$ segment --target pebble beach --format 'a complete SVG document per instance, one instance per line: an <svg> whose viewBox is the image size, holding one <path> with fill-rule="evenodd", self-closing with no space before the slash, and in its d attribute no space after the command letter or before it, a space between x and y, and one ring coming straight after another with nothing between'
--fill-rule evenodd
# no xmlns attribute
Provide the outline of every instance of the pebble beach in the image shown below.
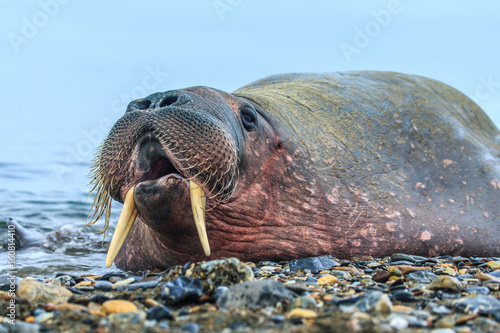
<svg viewBox="0 0 500 333"><path fill-rule="evenodd" d="M233 258L175 266L162 273L145 272L135 273L115 271L101 275L86 274L79 276L60 274L42 279L33 277L15 278L16 297L9 293L12 281L8 275L0 276L0 308L8 310L10 304L15 303L15 315L1 317L0 332L255 332L433 332L437 333L500 332L500 258L458 257L442 257L428 258L405 254L395 254L390 257L380 258L364 256L341 260L328 256L298 259L285 262L262 261L257 263L245 263Z"/></svg>

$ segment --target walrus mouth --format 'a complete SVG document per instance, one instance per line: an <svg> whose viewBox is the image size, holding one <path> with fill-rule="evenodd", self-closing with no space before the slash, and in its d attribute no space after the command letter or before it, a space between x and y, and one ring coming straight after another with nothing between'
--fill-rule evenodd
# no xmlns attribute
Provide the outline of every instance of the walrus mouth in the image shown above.
<svg viewBox="0 0 500 333"><path fill-rule="evenodd" d="M204 253L208 256L211 252L206 229L205 215L207 198L214 199L215 203L227 202L234 192L237 181L237 149L228 130L216 119L212 119L201 113L191 110L187 112L181 108L167 108L152 112L128 112L114 126L95 158L92 172L94 189L97 193L93 203L94 214L89 224L94 224L104 213L106 217L105 226L101 232L105 232L109 224L111 197L124 202L123 208L111 242L106 260L106 266L110 267L127 238L137 217L141 215L134 199L134 191L139 185L146 186L151 182L180 178L188 182L191 205L195 225Z"/></svg>
<svg viewBox="0 0 500 333"><path fill-rule="evenodd" d="M106 267L109 268L113 262L124 243L138 215L138 210L135 204L133 194L135 187L134 185L127 193L125 199L121 214L117 223L113 237L108 250L106 261ZM195 223L199 238L205 254L209 256L211 252L206 229L205 215L206 203L206 195L202 188L193 181L189 179L191 205Z"/></svg>

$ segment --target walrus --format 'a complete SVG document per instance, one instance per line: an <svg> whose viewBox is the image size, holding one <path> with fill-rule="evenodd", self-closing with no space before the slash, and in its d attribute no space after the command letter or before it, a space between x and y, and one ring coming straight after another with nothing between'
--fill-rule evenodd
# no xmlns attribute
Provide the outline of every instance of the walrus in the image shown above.
<svg viewBox="0 0 500 333"><path fill-rule="evenodd" d="M91 224L106 214L105 231L112 199L125 203L109 248L106 264L125 270L165 269L175 264L225 257L237 257L244 261L283 260L328 254L340 258L365 254L380 257L398 252L429 256L444 254L490 256L500 256L500 212L499 208L500 178L500 133L485 113L468 97L446 84L420 76L378 71L348 71L331 73L280 74L258 80L230 93L202 86L156 93L130 103L97 152L91 172L95 195Z"/></svg>

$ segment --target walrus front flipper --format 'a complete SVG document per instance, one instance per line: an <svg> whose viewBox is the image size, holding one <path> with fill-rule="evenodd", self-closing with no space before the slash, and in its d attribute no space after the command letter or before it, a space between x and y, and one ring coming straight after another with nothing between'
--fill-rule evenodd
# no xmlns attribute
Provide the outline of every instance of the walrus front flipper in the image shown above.
<svg viewBox="0 0 500 333"><path fill-rule="evenodd" d="M16 249L24 248L33 246L37 247L41 246L42 238L43 238L42 234L36 231L32 230L28 230L20 225L20 224L10 217L7 221L7 226L9 230L15 230L14 234L15 236L15 243Z"/></svg>

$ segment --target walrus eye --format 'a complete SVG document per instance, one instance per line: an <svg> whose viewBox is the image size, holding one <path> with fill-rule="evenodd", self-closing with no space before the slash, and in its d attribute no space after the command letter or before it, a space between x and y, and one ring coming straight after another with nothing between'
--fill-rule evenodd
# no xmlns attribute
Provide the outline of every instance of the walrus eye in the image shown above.
<svg viewBox="0 0 500 333"><path fill-rule="evenodd" d="M256 112L253 107L249 106L246 106L242 108L241 113L241 117L242 123L245 129L248 131L255 129L256 126L257 116Z"/></svg>

